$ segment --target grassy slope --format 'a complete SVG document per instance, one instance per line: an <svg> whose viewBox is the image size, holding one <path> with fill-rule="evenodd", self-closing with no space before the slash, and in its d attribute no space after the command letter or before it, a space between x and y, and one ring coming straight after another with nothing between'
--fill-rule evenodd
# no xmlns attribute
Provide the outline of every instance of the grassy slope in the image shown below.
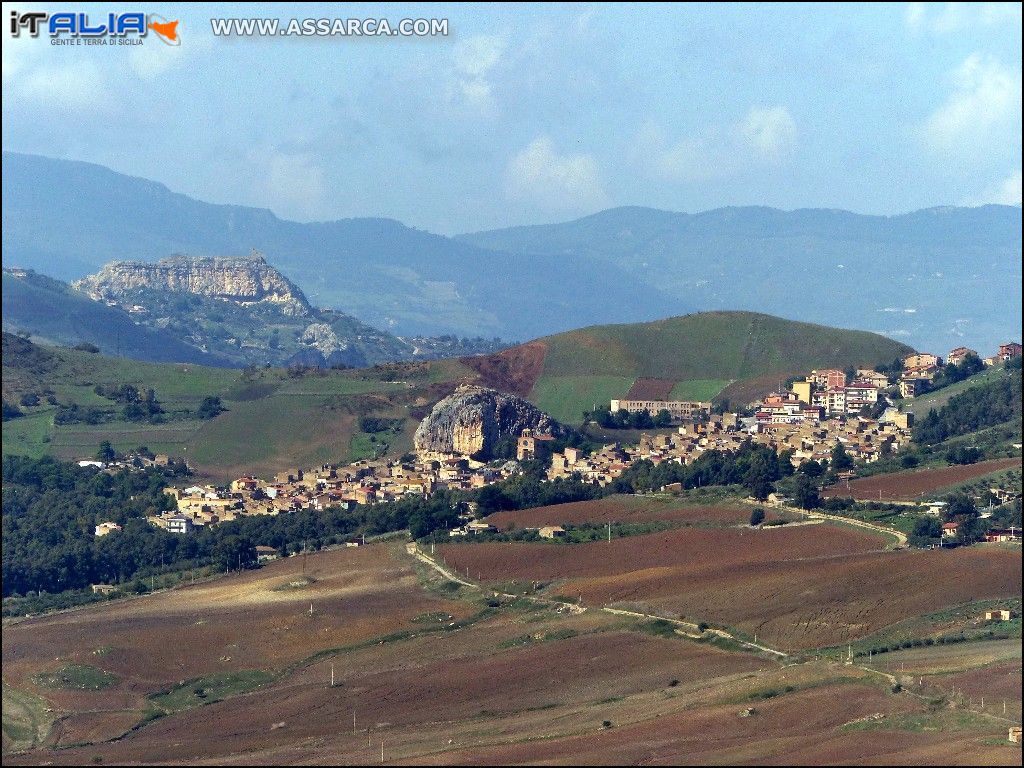
<svg viewBox="0 0 1024 768"><path fill-rule="evenodd" d="M998 381L1011 375L1011 372L1000 366L987 369L958 383L918 397L904 400L902 404L903 410L914 413L918 418L925 416L929 410L942 408L952 397L973 387Z"/></svg>
<svg viewBox="0 0 1024 768"><path fill-rule="evenodd" d="M654 377L677 380L674 396L707 397L717 395L728 382L747 380L767 374L784 375L822 367L872 364L889 361L909 350L906 346L876 334L824 327L748 312L707 312L642 324L597 326L548 337L542 340L547 349L542 373L530 396L541 408L552 409L575 421L581 411L592 406L595 395L622 396L636 377Z"/></svg>
<svg viewBox="0 0 1024 768"><path fill-rule="evenodd" d="M201 472L222 480L250 471L266 474L290 466L307 466L326 461L344 461L365 455L370 436L359 431L359 416L371 414L406 420L399 433L376 436L387 443L391 454L408 450L416 421L410 414L413 406L438 399L430 387L470 376L471 372L454 360L361 370L327 371L293 379L280 369L264 369L248 375L238 370L179 364L153 364L57 348L35 346L26 355L4 355L3 397L16 404L23 393L51 390L60 402L117 409L112 402L96 395L92 388L99 383L131 383L142 389L153 388L159 401L172 417L162 424L134 423L118 420L96 425L53 425L54 406L25 407L26 416L3 424L3 453L38 456L49 453L65 458L91 457L104 439L122 451L145 445L154 451L184 457ZM219 395L228 411L207 422L190 416L174 415L174 411L195 410L206 395Z"/></svg>

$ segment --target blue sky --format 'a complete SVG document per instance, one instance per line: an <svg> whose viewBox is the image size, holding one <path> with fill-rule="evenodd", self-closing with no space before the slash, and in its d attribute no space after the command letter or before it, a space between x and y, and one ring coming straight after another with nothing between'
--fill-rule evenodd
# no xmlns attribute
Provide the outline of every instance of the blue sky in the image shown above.
<svg viewBox="0 0 1024 768"><path fill-rule="evenodd" d="M204 200L267 207L282 217L305 220L384 215L428 230L447 233L564 220L621 204L694 212L727 205L844 208L865 213L898 213L930 206L1021 202L1021 13L1019 5L906 4L855 6L622 6L324 5L3 4L3 149L99 163ZM181 47L169 48L154 38L135 48L54 48L44 39L12 39L5 23L10 10L143 11L180 19ZM215 39L208 23L211 16L448 18L450 35L436 38Z"/></svg>

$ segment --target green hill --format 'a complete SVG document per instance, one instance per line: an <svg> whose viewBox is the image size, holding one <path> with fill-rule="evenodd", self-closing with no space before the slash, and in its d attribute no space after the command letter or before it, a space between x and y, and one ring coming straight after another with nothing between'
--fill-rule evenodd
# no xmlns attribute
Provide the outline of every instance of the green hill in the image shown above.
<svg viewBox="0 0 1024 768"><path fill-rule="evenodd" d="M465 360L495 386L518 390L556 418L568 422L579 422L582 411L625 395L636 378L647 377L676 381L671 397L709 399L716 396L727 397L736 404L769 390L788 375L825 367L870 366L910 353L908 346L876 334L821 326L750 312L707 312L640 324L596 326L552 336L485 358ZM514 380L506 374L509 368L519 371L532 369L534 376Z"/></svg>
<svg viewBox="0 0 1024 768"><path fill-rule="evenodd" d="M152 451L185 458L200 473L221 481L251 471L265 475L287 467L357 460L385 450L393 454L409 450L412 433L430 405L450 392L456 380L473 378L473 372L455 360L395 364L357 370L226 369L188 364L154 364L57 347L46 347L4 332L3 337L3 400L10 404L38 401L35 405L18 405L23 415L3 422L3 453L37 456L49 454L68 459L94 456L101 442L108 439L119 452L145 445ZM96 386L126 385L153 390L164 413L154 420L128 421L120 405L96 393ZM227 410L212 419L202 420L196 411L206 396L218 396ZM73 406L88 410L92 422L59 423L58 413ZM359 420L366 415L393 420L388 431L366 432Z"/></svg>

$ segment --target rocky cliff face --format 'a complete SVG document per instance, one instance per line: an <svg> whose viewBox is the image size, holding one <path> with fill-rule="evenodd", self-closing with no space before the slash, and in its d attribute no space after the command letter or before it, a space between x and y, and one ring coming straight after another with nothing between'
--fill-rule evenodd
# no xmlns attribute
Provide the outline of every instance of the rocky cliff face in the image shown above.
<svg viewBox="0 0 1024 768"><path fill-rule="evenodd" d="M554 434L559 425L546 414L524 399L478 386L462 385L453 394L440 401L418 427L414 437L416 452L489 456L498 440L507 436L518 437L524 429L531 429L540 434Z"/></svg>
<svg viewBox="0 0 1024 768"><path fill-rule="evenodd" d="M176 256L153 263L120 261L108 263L101 271L76 282L74 286L96 299L120 303L128 299L133 292L147 290L192 294L231 301L243 305L267 302L288 315L301 316L310 314L311 308L301 291L279 272L268 264L260 254L254 252L250 257L192 257Z"/></svg>

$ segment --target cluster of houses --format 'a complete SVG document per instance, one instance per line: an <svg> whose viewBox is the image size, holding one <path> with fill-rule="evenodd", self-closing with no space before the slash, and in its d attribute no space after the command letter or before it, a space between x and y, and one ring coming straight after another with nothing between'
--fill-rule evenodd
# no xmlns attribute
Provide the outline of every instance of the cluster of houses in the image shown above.
<svg viewBox="0 0 1024 768"><path fill-rule="evenodd" d="M524 431L517 440L518 461L549 456L548 480L576 475L585 481L607 486L636 461L692 463L708 450L735 451L747 440L792 453L792 464L828 459L837 443L843 445L850 458L871 462L908 444L914 415L889 407L879 415L877 407L890 383L886 375L862 368L850 381L844 371L831 369L815 371L791 384L790 390L772 393L753 405L753 417L734 413L710 414L710 403L663 401L612 401L613 410L667 410L679 425L674 433L644 434L636 445L608 444L588 455L576 447L550 453L550 436ZM148 518L149 522L170 532L186 534L201 526L214 525L248 515L274 515L302 510L350 509L355 506L391 501L411 495L426 497L440 489L473 490L506 479L521 470L516 460L497 466L462 456L422 455L408 460L364 460L344 466L325 464L306 471L291 468L267 480L248 475L235 479L227 488L208 485L166 489L177 503L174 510ZM909 397L916 386L904 382L930 380L941 364L939 357L923 353L906 357L899 389ZM96 465L106 470L169 465L169 457L132 455L115 462L81 461L80 465ZM468 535L492 530L467 507L462 524L452 535ZM985 363L995 364L1021 355L1021 345L1010 342ZM975 352L960 346L948 354L946 363L958 363ZM115 522L97 524L95 536L103 536L121 529ZM559 531L542 531L542 535L556 537Z"/></svg>
<svg viewBox="0 0 1024 768"><path fill-rule="evenodd" d="M916 353L903 358L903 370L898 383L900 395L905 398L914 397L926 391L943 364L942 357L929 353ZM985 366L991 367L1004 364L1011 359L1022 356L1022 345L1013 341L1000 345L997 354L983 358L975 350L961 346L952 350L946 355L945 365L958 365L971 356L980 358Z"/></svg>
<svg viewBox="0 0 1024 768"><path fill-rule="evenodd" d="M145 469L150 467L165 468L169 467L171 463L170 457L165 454L158 454L150 456L137 452L130 452L118 458L107 461L96 459L82 459L77 462L79 467L94 467L112 474L124 470L136 471Z"/></svg>
<svg viewBox="0 0 1024 768"><path fill-rule="evenodd" d="M344 466L326 464L307 470L291 469L278 473L270 481L249 475L234 479L227 488L208 485L165 489L176 500L176 509L147 519L150 523L173 533L188 533L201 526L218 524L249 515L274 515L304 510L322 511L330 508L351 509L355 506L396 500L409 495L425 497L440 489L471 490L502 480L518 472L519 464L511 460L498 468L466 457L453 456L442 459L384 460L365 460Z"/></svg>
<svg viewBox="0 0 1024 768"><path fill-rule="evenodd" d="M709 450L736 451L748 440L783 451L792 450L792 464L798 466L807 460L828 459L835 445L840 442L852 458L873 462L887 451L896 451L910 440L911 415L898 413L893 408L878 420L842 416L831 420L823 417L764 423L756 417L743 418L734 413L714 414L705 421L678 426L675 433L642 435L638 444L629 446L610 444L587 456L577 449L569 448L553 454L548 474L549 480L578 474L585 481L606 485L612 482L637 460L648 460L655 464L673 462L689 465Z"/></svg>

